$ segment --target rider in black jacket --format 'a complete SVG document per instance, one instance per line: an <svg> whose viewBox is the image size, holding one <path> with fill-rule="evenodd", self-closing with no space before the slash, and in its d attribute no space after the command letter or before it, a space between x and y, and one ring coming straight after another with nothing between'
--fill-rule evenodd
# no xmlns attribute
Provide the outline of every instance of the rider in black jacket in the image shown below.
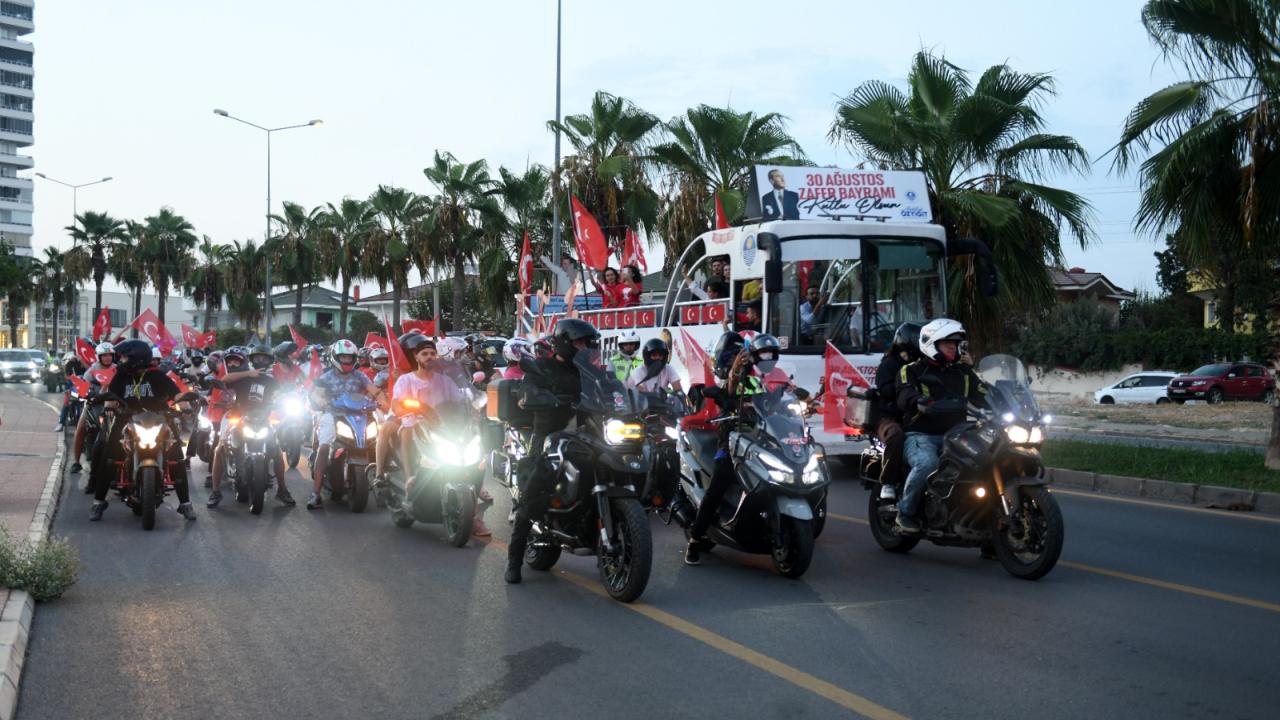
<svg viewBox="0 0 1280 720"><path fill-rule="evenodd" d="M883 460L880 478L882 486L893 488L895 493L903 480L903 452L905 437L902 412L897 403L897 385L901 369L906 365L920 358L918 344L920 324L908 322L900 325L895 332L891 346L882 359L877 369L875 380L877 399L871 424L884 447Z"/></svg>
<svg viewBox="0 0 1280 720"><path fill-rule="evenodd" d="M521 568L533 518L539 518L545 509L554 476L543 459L543 446L548 435L565 428L575 416L574 407L581 393L581 378L572 361L578 351L599 346L599 332L589 323L575 318L564 318L557 321L552 340L554 357L542 359L521 359L521 367L525 372L524 382L531 392L525 396L534 401L527 403L533 410L533 417L530 448L519 469L522 491L508 550L508 559L505 581L513 584L521 582Z"/></svg>

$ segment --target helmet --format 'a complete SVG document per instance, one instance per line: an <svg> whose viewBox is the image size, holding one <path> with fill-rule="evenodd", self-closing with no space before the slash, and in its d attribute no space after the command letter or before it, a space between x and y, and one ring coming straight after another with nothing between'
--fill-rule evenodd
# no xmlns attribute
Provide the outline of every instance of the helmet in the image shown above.
<svg viewBox="0 0 1280 720"><path fill-rule="evenodd" d="M753 363L762 376L772 371L777 363L780 350L780 344L776 337L769 334L759 334L750 341L749 348Z"/></svg>
<svg viewBox="0 0 1280 720"><path fill-rule="evenodd" d="M895 331L890 349L891 353L906 353L911 360L920 358L919 339L921 327L918 323L910 322L903 322Z"/></svg>
<svg viewBox="0 0 1280 720"><path fill-rule="evenodd" d="M438 354L441 359L458 359L467 347L465 340L455 337L444 337L437 344Z"/></svg>
<svg viewBox="0 0 1280 720"><path fill-rule="evenodd" d="M401 336L398 340L400 346L412 367L416 367L416 353L425 347L437 348L437 346L434 340L420 333L410 332Z"/></svg>
<svg viewBox="0 0 1280 720"><path fill-rule="evenodd" d="M158 347L152 346L151 351L151 365L159 365L163 359L163 355Z"/></svg>
<svg viewBox="0 0 1280 720"><path fill-rule="evenodd" d="M362 367L368 367L370 364L370 355L372 351L373 347L361 347L357 353L357 358L358 364Z"/></svg>
<svg viewBox="0 0 1280 720"><path fill-rule="evenodd" d="M657 372L659 370L669 362L670 355L670 351L666 343L659 338L653 338L646 342L643 349L642 358L646 369ZM653 359L651 355L661 354L661 359Z"/></svg>
<svg viewBox="0 0 1280 720"><path fill-rule="evenodd" d="M509 365L514 365L518 364L519 360L529 356L531 352L531 346L526 338L516 337L509 340L504 344L503 351L503 355Z"/></svg>
<svg viewBox="0 0 1280 720"><path fill-rule="evenodd" d="M216 369L223 362L224 352L215 350L208 355L206 359L208 367Z"/></svg>
<svg viewBox="0 0 1280 720"><path fill-rule="evenodd" d="M554 349L551 340L548 336L543 336L535 340L532 347L533 354L536 359L550 359L554 354Z"/></svg>
<svg viewBox="0 0 1280 720"><path fill-rule="evenodd" d="M944 360L936 346L937 342L944 340L954 340L961 343L967 338L967 334L961 322L945 318L941 318L931 321L920 329L918 345L921 353L925 358L936 361Z"/></svg>
<svg viewBox="0 0 1280 720"><path fill-rule="evenodd" d="M565 318L557 321L552 338L552 343L555 353L566 360L572 360L577 351L574 342L586 339L589 347L598 347L600 335L596 328L589 323L580 319L572 318Z"/></svg>
<svg viewBox="0 0 1280 720"><path fill-rule="evenodd" d="M713 351L713 357L715 364L714 372L717 378L727 379L729 371L735 358L743 348L744 344L743 337L736 332L730 331L721 335L717 342Z"/></svg>
<svg viewBox="0 0 1280 720"><path fill-rule="evenodd" d="M227 366L227 370L233 372L242 370L247 362L247 349L239 345L229 347L223 354L222 360ZM236 364L236 367L231 367L233 360Z"/></svg>
<svg viewBox="0 0 1280 720"><path fill-rule="evenodd" d="M349 373L355 371L359 350L351 340L339 339L330 348L330 364L341 373Z"/></svg>
<svg viewBox="0 0 1280 720"><path fill-rule="evenodd" d="M205 355L200 349L190 348L185 351L184 355L187 361L192 367L201 367L205 361Z"/></svg>
<svg viewBox="0 0 1280 720"><path fill-rule="evenodd" d="M641 340L638 333L634 330L624 330L618 337L618 344L619 352L627 358L631 358L640 347ZM625 346L627 345L633 346L629 351Z"/></svg>
<svg viewBox="0 0 1280 720"><path fill-rule="evenodd" d="M389 354L387 350L379 347L380 348L373 348L369 356L372 365L377 368L386 368L389 364Z"/></svg>
<svg viewBox="0 0 1280 720"><path fill-rule="evenodd" d="M119 361L119 365L128 372L141 373L147 369L152 359L152 348L146 341L136 339L124 340L118 345L114 347L114 352Z"/></svg>
<svg viewBox="0 0 1280 720"><path fill-rule="evenodd" d="M116 351L115 347L110 342L103 342L96 345L95 354L100 357L100 356L109 354L114 355Z"/></svg>
<svg viewBox="0 0 1280 720"><path fill-rule="evenodd" d="M289 365L295 363L295 357L298 353L298 346L293 341L285 341L273 347L272 352L276 360L283 364Z"/></svg>
<svg viewBox="0 0 1280 720"><path fill-rule="evenodd" d="M255 344L249 348L248 357L251 366L256 369L269 369L274 362L274 356L271 350L264 344Z"/></svg>

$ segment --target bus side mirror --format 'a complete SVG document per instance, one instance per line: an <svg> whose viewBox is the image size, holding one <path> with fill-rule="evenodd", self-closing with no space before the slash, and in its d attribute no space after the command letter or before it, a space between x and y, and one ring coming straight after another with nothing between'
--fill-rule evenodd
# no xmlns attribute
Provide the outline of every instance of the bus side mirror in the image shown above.
<svg viewBox="0 0 1280 720"><path fill-rule="evenodd" d="M758 233L757 238L758 249L769 253L769 258L766 262L764 272L764 288L766 293L778 293L783 291L783 265L780 255L780 244L776 235L772 233Z"/></svg>
<svg viewBox="0 0 1280 720"><path fill-rule="evenodd" d="M999 292L998 279L994 262L989 247L983 242L976 239L958 239L947 242L947 257L955 257L967 255L976 255L980 286L984 295L988 297L995 297Z"/></svg>

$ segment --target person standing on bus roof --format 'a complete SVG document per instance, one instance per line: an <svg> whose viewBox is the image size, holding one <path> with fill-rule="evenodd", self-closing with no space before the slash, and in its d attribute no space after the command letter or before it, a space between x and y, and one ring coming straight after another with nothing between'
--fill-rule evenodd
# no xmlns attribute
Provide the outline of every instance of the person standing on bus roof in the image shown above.
<svg viewBox="0 0 1280 720"><path fill-rule="evenodd" d="M621 307L630 307L639 305L641 301L641 296L643 292L642 275L638 267L634 264L623 267L619 294Z"/></svg>
<svg viewBox="0 0 1280 720"><path fill-rule="evenodd" d="M622 287L618 270L608 266L603 272L597 274L596 281L602 297L603 307L607 309L620 307Z"/></svg>

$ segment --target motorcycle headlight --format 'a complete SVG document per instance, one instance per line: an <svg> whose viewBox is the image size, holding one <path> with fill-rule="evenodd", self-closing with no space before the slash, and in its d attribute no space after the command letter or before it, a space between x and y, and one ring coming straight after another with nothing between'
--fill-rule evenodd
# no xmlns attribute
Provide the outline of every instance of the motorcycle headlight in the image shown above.
<svg viewBox="0 0 1280 720"><path fill-rule="evenodd" d="M132 428L140 448L152 448L156 447L158 436L162 429L163 425L146 426L139 423L133 423Z"/></svg>
<svg viewBox="0 0 1280 720"><path fill-rule="evenodd" d="M351 440L355 438L352 428L346 422L338 422L336 426L336 432L337 436Z"/></svg>
<svg viewBox="0 0 1280 720"><path fill-rule="evenodd" d="M820 470L819 455L813 454L803 469L802 480L805 485L811 485L819 483L822 479L822 474Z"/></svg>
<svg viewBox="0 0 1280 720"><path fill-rule="evenodd" d="M269 433L269 427L255 428L247 424L243 424L241 430L242 434L245 438L250 439L261 440L266 439Z"/></svg>
<svg viewBox="0 0 1280 720"><path fill-rule="evenodd" d="M296 397L288 397L284 403L284 409L287 416L292 417L298 417L302 415L304 411L304 406L302 401Z"/></svg>
<svg viewBox="0 0 1280 720"><path fill-rule="evenodd" d="M462 464L465 466L471 466L479 463L481 456L481 446L478 434L467 444L462 456Z"/></svg>
<svg viewBox="0 0 1280 720"><path fill-rule="evenodd" d="M673 426L666 426L664 429L665 433L669 438L673 440L677 440L679 436L679 432L677 428Z"/></svg>
<svg viewBox="0 0 1280 720"><path fill-rule="evenodd" d="M366 426L365 436L366 440L371 440L377 437L378 431L378 424L375 422L371 422Z"/></svg>
<svg viewBox="0 0 1280 720"><path fill-rule="evenodd" d="M794 480L795 474L791 466L776 457L770 453L762 451L758 453L758 458L766 467L770 480L776 483L791 484Z"/></svg>
<svg viewBox="0 0 1280 720"><path fill-rule="evenodd" d="M198 424L201 429L208 430L212 429L212 423L206 415L202 414L198 416Z"/></svg>
<svg viewBox="0 0 1280 720"><path fill-rule="evenodd" d="M610 445L618 445L641 441L644 437L644 429L642 424L626 422L616 418L607 420L604 426L604 438Z"/></svg>
<svg viewBox="0 0 1280 720"><path fill-rule="evenodd" d="M1029 429L1025 427L1017 425L1005 427L1004 431L1010 442L1016 445L1040 445L1043 441L1043 431L1040 426L1035 426Z"/></svg>

